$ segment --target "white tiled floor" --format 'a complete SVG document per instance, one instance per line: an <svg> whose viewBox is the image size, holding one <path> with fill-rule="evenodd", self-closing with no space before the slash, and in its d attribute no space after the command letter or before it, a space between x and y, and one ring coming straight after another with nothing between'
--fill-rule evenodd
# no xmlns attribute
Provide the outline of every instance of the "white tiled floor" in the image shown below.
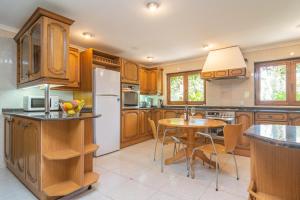
<svg viewBox="0 0 300 200"><path fill-rule="evenodd" d="M196 177L194 180L186 177L186 167L185 162L166 166L164 173L160 173L160 161L158 156L157 161L153 163L153 155L154 139L146 142L135 145L114 153L95 159L95 170L101 174L100 182L93 186L92 190L84 192L74 199L95 200L247 200L247 188L249 180L250 168L250 162L249 158L237 156L238 167L239 166L240 179L238 182L235 177L234 163L232 157L228 155L220 157L221 167L219 191L215 192L215 170L202 166L202 162L197 162L195 166L195 171ZM27 200L36 199L7 169L0 169L0 199ZM167 146L164 156L168 157L172 155L172 146Z"/></svg>

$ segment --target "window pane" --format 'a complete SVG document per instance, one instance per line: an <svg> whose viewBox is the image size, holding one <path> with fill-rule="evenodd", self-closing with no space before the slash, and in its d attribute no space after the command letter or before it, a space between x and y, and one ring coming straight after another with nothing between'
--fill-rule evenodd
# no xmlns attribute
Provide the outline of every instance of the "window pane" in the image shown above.
<svg viewBox="0 0 300 200"><path fill-rule="evenodd" d="M285 101L286 99L286 78L287 72L286 65L274 65L276 66L261 67L260 70L260 100L263 101Z"/></svg>
<svg viewBox="0 0 300 200"><path fill-rule="evenodd" d="M299 101L300 101L300 63L297 63L296 66L296 100Z"/></svg>
<svg viewBox="0 0 300 200"><path fill-rule="evenodd" d="M183 76L172 76L174 77L170 77L170 100L173 101L183 101L184 97L184 88Z"/></svg>
<svg viewBox="0 0 300 200"><path fill-rule="evenodd" d="M200 74L198 72L197 74L193 74L188 76L188 101L204 101L204 81L200 78Z"/></svg>

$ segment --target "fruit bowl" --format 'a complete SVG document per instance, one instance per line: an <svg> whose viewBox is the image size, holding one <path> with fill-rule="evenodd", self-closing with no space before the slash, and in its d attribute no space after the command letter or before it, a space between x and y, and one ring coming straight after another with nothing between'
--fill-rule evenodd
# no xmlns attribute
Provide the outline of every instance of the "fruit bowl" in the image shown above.
<svg viewBox="0 0 300 200"><path fill-rule="evenodd" d="M60 102L60 106L62 110L65 115L70 116L79 115L80 112L84 105L84 100L73 100L71 101L66 101Z"/></svg>

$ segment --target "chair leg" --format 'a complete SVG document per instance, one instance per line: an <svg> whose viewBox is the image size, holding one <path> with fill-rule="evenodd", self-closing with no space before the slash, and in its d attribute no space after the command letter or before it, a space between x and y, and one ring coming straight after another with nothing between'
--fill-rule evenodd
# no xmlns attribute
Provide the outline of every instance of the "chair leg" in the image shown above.
<svg viewBox="0 0 300 200"><path fill-rule="evenodd" d="M235 164L236 173L237 179L238 181L239 179L239 177L237 163L236 158L234 152L232 153Z"/></svg>
<svg viewBox="0 0 300 200"><path fill-rule="evenodd" d="M186 157L186 161L187 173L187 177L191 176L190 175L190 158L188 157L188 153L186 149L184 149L185 151Z"/></svg>
<svg viewBox="0 0 300 200"><path fill-rule="evenodd" d="M177 145L178 144L174 143L173 156L174 157L177 151Z"/></svg>
<svg viewBox="0 0 300 200"><path fill-rule="evenodd" d="M215 153L216 159L216 191L218 191L218 183L219 169L218 159L218 155L216 154Z"/></svg>
<svg viewBox="0 0 300 200"><path fill-rule="evenodd" d="M163 152L164 148L164 142L162 142L161 149L161 171L163 174L164 166L163 167L164 164L164 150Z"/></svg>
<svg viewBox="0 0 300 200"><path fill-rule="evenodd" d="M209 168L211 168L211 166L212 154L210 154L210 157Z"/></svg>
<svg viewBox="0 0 300 200"><path fill-rule="evenodd" d="M153 161L157 160L156 159L156 153L158 141L158 137L156 140L154 151L154 156Z"/></svg>

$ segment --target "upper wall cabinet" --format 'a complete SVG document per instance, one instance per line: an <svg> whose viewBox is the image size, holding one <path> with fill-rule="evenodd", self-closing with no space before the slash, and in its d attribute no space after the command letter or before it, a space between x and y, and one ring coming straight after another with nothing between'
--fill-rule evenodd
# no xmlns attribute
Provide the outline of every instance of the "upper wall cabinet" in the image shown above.
<svg viewBox="0 0 300 200"><path fill-rule="evenodd" d="M162 75L163 71L162 69L154 68L149 69L141 67L139 71L140 75L140 81L139 79L140 87L140 93L146 95L154 95L159 94L157 95L162 95L163 86L162 85Z"/></svg>
<svg viewBox="0 0 300 200"><path fill-rule="evenodd" d="M18 87L24 87L28 86L48 83L49 84L65 85L69 84L70 75L69 62L69 27L74 21L41 8L37 8L36 10L20 30L14 38L17 43L17 56L18 60L17 67L17 83Z"/></svg>
<svg viewBox="0 0 300 200"><path fill-rule="evenodd" d="M124 83L128 83L139 84L139 68L138 64L135 63L130 61L124 60L122 60L121 77L121 81Z"/></svg>

